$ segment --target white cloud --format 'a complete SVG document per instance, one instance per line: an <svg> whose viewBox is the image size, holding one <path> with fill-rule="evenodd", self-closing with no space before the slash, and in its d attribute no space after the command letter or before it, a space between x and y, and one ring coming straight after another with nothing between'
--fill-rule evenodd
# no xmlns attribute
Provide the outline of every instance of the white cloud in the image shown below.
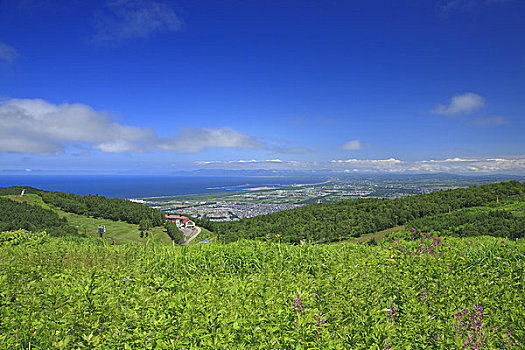
<svg viewBox="0 0 525 350"><path fill-rule="evenodd" d="M258 160L252 159L250 160L224 160L202 161L198 161L194 162L195 165L202 166L217 166L229 168L237 168L260 169L264 169L270 167L283 168L301 166L307 164L306 162L290 161L284 161L280 159Z"/></svg>
<svg viewBox="0 0 525 350"><path fill-rule="evenodd" d="M338 160L333 160L330 162L335 163L342 163L360 165L371 165L375 164L386 165L400 164L404 162L403 161L393 158L387 158L389 159L367 160L356 159Z"/></svg>
<svg viewBox="0 0 525 350"><path fill-rule="evenodd" d="M359 140L353 140L348 142L347 142L341 146L342 149L347 150L359 150L363 148L363 146Z"/></svg>
<svg viewBox="0 0 525 350"><path fill-rule="evenodd" d="M19 55L16 49L4 43L0 42L0 60L4 60L8 62L11 62L15 60Z"/></svg>
<svg viewBox="0 0 525 350"><path fill-rule="evenodd" d="M331 165L337 168L346 168L351 167L351 170L366 171L385 171L389 172L393 171L397 171L402 168L402 165L406 162L393 158L386 159L356 159L336 160L332 160Z"/></svg>
<svg viewBox="0 0 525 350"><path fill-rule="evenodd" d="M469 114L480 108L484 106L484 100L481 96L474 93L466 93L462 95L456 95L451 98L451 102L448 106L442 105L438 105L436 109L432 111L437 114L452 116L463 114Z"/></svg>
<svg viewBox="0 0 525 350"><path fill-rule="evenodd" d="M141 147L137 146L130 142L125 140L120 139L120 140L111 141L107 142L101 143L95 146L95 148L107 153L120 153L128 151L141 152L145 151Z"/></svg>
<svg viewBox="0 0 525 350"><path fill-rule="evenodd" d="M231 169L279 169L283 170L298 169L310 170L319 169L339 171L347 173L434 173L442 172L471 174L516 173L525 174L525 156L500 156L502 157L470 158L455 157L444 159L432 159L413 161L407 161L394 158L382 159L355 159L333 160L329 162L314 162L290 160L275 162L271 160L234 160L212 161L201 161L193 163L198 166Z"/></svg>
<svg viewBox="0 0 525 350"><path fill-rule="evenodd" d="M418 161L421 163L441 163L460 162L471 162L476 161L476 159L472 159L455 157L456 158L449 158L442 160L426 160Z"/></svg>
<svg viewBox="0 0 525 350"><path fill-rule="evenodd" d="M40 99L12 99L0 103L0 152L27 153L42 155L59 154L64 152L65 144L73 142L84 142L97 149L107 152L142 151L157 140L153 129L136 127L120 124L111 120L107 113L94 111L91 107L81 104L66 104L56 105Z"/></svg>
<svg viewBox="0 0 525 350"><path fill-rule="evenodd" d="M414 162L408 170L412 171L431 172L473 173L492 173L514 171L519 171L523 172L525 169L525 157L518 156L514 157L488 158L460 159L462 158L455 158L443 160L434 160Z"/></svg>
<svg viewBox="0 0 525 350"><path fill-rule="evenodd" d="M461 158L457 157L444 159L436 159L413 161L406 161L398 160L393 158L381 160L360 160L356 159L340 160L336 160L330 161L335 168L343 169L348 172L352 171L369 172L388 172L411 173L433 173L438 172L461 173L487 173L510 172L525 172L525 156L515 156L513 157L485 158Z"/></svg>
<svg viewBox="0 0 525 350"><path fill-rule="evenodd" d="M482 117L476 118L472 120L472 124L476 126L487 126L506 125L510 123L503 117L501 116L494 116L492 117Z"/></svg>
<svg viewBox="0 0 525 350"><path fill-rule="evenodd" d="M96 31L93 40L98 43L114 45L119 44L128 40L139 38L145 38L157 32L163 32L176 31L180 29L182 24L171 7L167 3L158 1L148 0L112 0L107 2L107 11L98 13L95 19L95 27Z"/></svg>
<svg viewBox="0 0 525 350"><path fill-rule="evenodd" d="M82 104L66 104L56 105L40 99L10 99L0 103L0 152L21 153L28 153L38 155L54 155L64 153L67 146L80 142L94 149L109 153L134 152L144 152L150 150L158 150L180 152L202 152L209 148L255 149L268 149L267 145L250 136L230 128L202 128L184 127L176 137L160 139L152 128L144 128L121 124L113 121L108 113L96 111L89 106Z"/></svg>
<svg viewBox="0 0 525 350"><path fill-rule="evenodd" d="M184 127L177 136L164 140L159 144L159 148L166 151L189 152L200 152L210 148L223 148L246 149L263 148L265 145L257 141L252 137L227 127L219 128L202 128Z"/></svg>

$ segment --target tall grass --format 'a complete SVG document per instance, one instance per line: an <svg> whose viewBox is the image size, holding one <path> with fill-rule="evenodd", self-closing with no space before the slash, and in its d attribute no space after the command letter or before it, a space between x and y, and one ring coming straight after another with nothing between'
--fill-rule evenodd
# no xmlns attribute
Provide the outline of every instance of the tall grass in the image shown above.
<svg viewBox="0 0 525 350"><path fill-rule="evenodd" d="M516 348L524 347L519 341L525 338L525 288L523 284L525 245L522 241L507 242L491 237L478 237L473 239L445 238L435 245L427 237L422 241L385 241L376 246L361 244L306 245L300 246L264 242L242 241L227 245L210 244L180 247L151 244L111 246L98 239L49 239L42 244L0 247L0 348L19 349L79 348L182 349L386 349L460 349L467 342L466 331L456 324L457 314L474 305L483 306L483 329L486 339L474 339L478 345L489 349L498 349L514 342ZM301 310L296 307L299 299Z"/></svg>

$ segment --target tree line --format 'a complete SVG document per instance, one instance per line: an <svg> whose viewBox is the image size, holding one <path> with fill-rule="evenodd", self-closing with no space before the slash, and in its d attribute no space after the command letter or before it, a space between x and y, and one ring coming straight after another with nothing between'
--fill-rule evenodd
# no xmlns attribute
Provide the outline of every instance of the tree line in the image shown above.
<svg viewBox="0 0 525 350"><path fill-rule="evenodd" d="M32 187L16 186L12 186L8 187L0 187L0 196L15 195L20 195L23 189L24 190L26 194L37 194L41 192L41 190Z"/></svg>
<svg viewBox="0 0 525 350"><path fill-rule="evenodd" d="M438 233L444 236L456 236L461 237L485 235L499 237L507 237L513 239L525 237L525 217L518 216L509 211L501 210L493 210L469 209L455 212L448 214L442 214L420 218L410 221L406 226L417 228L416 233L420 232L425 233Z"/></svg>
<svg viewBox="0 0 525 350"><path fill-rule="evenodd" d="M119 220L138 225L142 235L151 227L165 225L167 232L171 239L180 244L184 241L182 233L174 223L165 222L165 212L141 204L118 198L108 198L97 195L89 195L85 196L68 193L45 191L30 187L13 186L11 187L0 187L0 195L19 195L24 188L27 193L38 194L44 202L67 212L85 216L89 216L117 221ZM77 232L73 227L67 225L67 220L58 216L55 212L25 203L19 203L6 198L0 198L4 209L0 216L0 227L2 231L18 229L25 229L33 232L39 229L45 229L52 234L58 232L61 228L66 233ZM47 218L42 219L42 215Z"/></svg>
<svg viewBox="0 0 525 350"><path fill-rule="evenodd" d="M107 219L117 221L124 221L133 224L138 224L145 222L152 226L161 226L164 221L164 217L165 213L159 210L151 208L141 204L118 198L107 198L103 196L95 195L90 195L84 196L68 193L42 191L38 193L46 203L56 206L65 211L81 215Z"/></svg>
<svg viewBox="0 0 525 350"><path fill-rule="evenodd" d="M314 204L294 209L236 221L223 223L195 219L197 224L204 227L218 235L222 241L229 242L241 239L265 239L280 240L284 242L298 243L302 240L314 242L330 242L360 236L367 233L371 233L406 224L416 219L455 211L460 209L481 206L496 206L500 203L506 203L518 200L525 200L525 184L515 181L472 187L465 189L455 189L414 196L406 198L390 199L365 198L326 204Z"/></svg>
<svg viewBox="0 0 525 350"><path fill-rule="evenodd" d="M76 228L72 227L65 218L63 218L51 210L21 202L17 202L7 198L0 197L0 232L22 229L33 232L45 230L52 236L59 236L71 234L78 235Z"/></svg>

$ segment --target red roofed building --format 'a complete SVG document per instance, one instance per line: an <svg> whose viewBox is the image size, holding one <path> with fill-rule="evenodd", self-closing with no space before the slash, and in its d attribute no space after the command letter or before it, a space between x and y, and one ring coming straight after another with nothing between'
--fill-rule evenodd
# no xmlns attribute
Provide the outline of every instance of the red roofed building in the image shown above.
<svg viewBox="0 0 525 350"><path fill-rule="evenodd" d="M171 221L178 225L180 229L183 225L188 228L193 228L195 227L195 223L188 218L182 215L171 214L169 213L165 215L166 220Z"/></svg>
<svg viewBox="0 0 525 350"><path fill-rule="evenodd" d="M181 224L186 221L188 221L190 220L186 217L182 215L169 214L169 213L165 215L166 220L171 221L178 224Z"/></svg>

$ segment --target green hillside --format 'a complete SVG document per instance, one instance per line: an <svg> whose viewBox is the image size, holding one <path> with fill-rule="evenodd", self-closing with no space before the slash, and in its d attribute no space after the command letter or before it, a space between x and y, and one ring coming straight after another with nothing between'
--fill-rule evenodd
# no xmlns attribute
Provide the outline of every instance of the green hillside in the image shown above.
<svg viewBox="0 0 525 350"><path fill-rule="evenodd" d="M184 247L151 245L147 246L128 245L112 246L93 238L40 238L36 244L25 243L0 247L0 348L9 349L290 349L487 349L522 348L525 337L525 286L523 282L525 267L525 246L523 240L509 241L491 237L457 238L425 237L424 241L386 241L376 246L361 244L292 245L266 242L242 241L226 245L214 244Z"/></svg>
<svg viewBox="0 0 525 350"><path fill-rule="evenodd" d="M99 217L95 217L66 212L49 203L44 202L39 191L35 190L31 193L20 196L18 189L15 190L16 195L7 195L0 197L0 206L4 209L0 215L0 231L12 230L22 228L34 231L45 230L51 233L62 234L74 234L98 237L98 226L102 225L106 226L106 232L103 236L110 242L115 238L115 244L136 243L145 243L151 240L161 243L167 244L171 244L171 240L163 226L151 227L148 231L148 237L140 237L139 225L126 222L106 219ZM56 228L48 223L49 219L43 221L34 214L39 213L47 218L56 218L59 223L54 225L63 225ZM5 210L5 205L15 202L15 208L12 210L17 213L16 217L10 214ZM23 223L27 220L34 220L35 221L28 224ZM62 228L67 226L67 231Z"/></svg>
<svg viewBox="0 0 525 350"><path fill-rule="evenodd" d="M45 230L49 233L56 236L63 235L74 235L78 232L69 224L67 220L48 208L32 205L25 200L13 200L8 197L0 197L0 232L19 229L24 229L35 232Z"/></svg>
<svg viewBox="0 0 525 350"><path fill-rule="evenodd" d="M393 200L368 198L325 204L314 204L295 209L228 223L217 223L204 220L195 220L203 229L203 237L193 241L194 245L201 239L215 237L223 242L230 242L240 239L272 240L293 243L306 242L332 242L360 238L357 240L380 239L387 233L406 226L406 231L395 236L416 238L418 232L412 233L408 231L412 226L426 232L437 232L442 235L468 236L487 235L516 238L525 236L525 184L515 181L444 191ZM50 220L39 220L37 215L29 214L30 208L26 206L11 210L13 219L10 223L5 214L0 222L3 231L21 228L32 230L44 229L48 224L50 233L64 232L96 235L98 225L105 225L108 231L106 237L115 237L117 243L143 242L152 239L170 244L175 228L167 231L161 224L162 212L137 203L119 199L109 199L102 196L80 196L73 194L43 191L29 187L24 196L20 196L21 187L0 188L0 194L23 205L27 204L40 207L39 211L51 211L48 216L68 220L63 222L45 223ZM139 226L150 228L146 239L137 234Z"/></svg>
<svg viewBox="0 0 525 350"><path fill-rule="evenodd" d="M278 240L283 242L298 243L302 241L317 242L332 242L350 239L400 226L405 226L417 219L443 214L452 213L465 208L489 207L493 210L505 210L507 204L523 208L525 201L525 184L515 181L510 182L471 187L467 189L456 189L390 200L386 199L368 198L344 201L326 204L314 204L291 210L225 223L220 223L198 220L197 223L220 236L223 241L230 242L240 239ZM523 231L516 232L512 237L522 237ZM522 223L521 219L517 219L513 227Z"/></svg>
<svg viewBox="0 0 525 350"><path fill-rule="evenodd" d="M139 225L105 218L66 212L36 190L21 197L18 192L0 192L1 224L10 231L0 233L0 348L15 349L401 349L524 349L525 319L522 315L525 307L525 247L523 235L525 213L524 184L511 182L443 192L400 200L371 199L312 206L226 225L210 225L213 231L203 230L202 239L219 237L206 245L178 246L172 244L163 227L152 227L149 243L139 235ZM355 234L338 237L338 243L312 244L313 239L307 239L305 244L294 244L300 238L330 238L328 222L337 222L341 230ZM111 240L96 238L96 227L101 224L106 225L109 236L115 236L117 244L112 246ZM309 236L299 229L306 219L318 236ZM112 207L120 203L102 198L88 198L84 204L99 200ZM74 206L78 197L52 195ZM368 227L362 223L366 218L372 219ZM255 240L239 239L241 233Z"/></svg>

